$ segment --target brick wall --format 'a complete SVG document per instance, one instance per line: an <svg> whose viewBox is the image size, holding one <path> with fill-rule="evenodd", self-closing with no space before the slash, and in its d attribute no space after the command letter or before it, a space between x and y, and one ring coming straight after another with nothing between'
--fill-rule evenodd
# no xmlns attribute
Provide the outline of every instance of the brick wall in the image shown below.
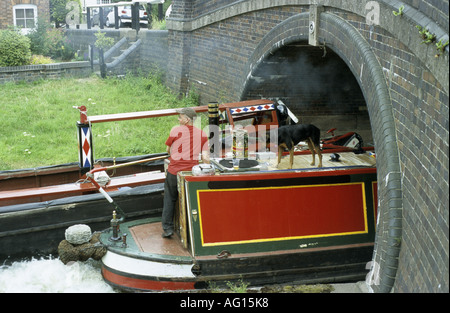
<svg viewBox="0 0 450 313"><path fill-rule="evenodd" d="M7 82L16 82L23 81L30 82L42 79L57 79L65 77L89 77L92 73L89 62L68 62L66 63L60 63L37 65L31 65L11 67L0 67L0 85Z"/></svg>
<svg viewBox="0 0 450 313"><path fill-rule="evenodd" d="M404 0L403 2L413 7L434 21L448 33L449 31L449 1L447 0L436 1L432 0Z"/></svg>
<svg viewBox="0 0 450 313"><path fill-rule="evenodd" d="M124 63L112 71L113 74L140 73L147 75L150 72L158 72L166 75L168 63L167 61L168 45L168 31L149 30L141 29L136 37L136 31L128 28L118 29L105 29L101 32L105 32L107 37L113 38L114 42L118 42L122 37L127 37L130 44L140 39L142 43L137 51L128 57ZM68 29L66 33L71 44L75 50L88 51L88 46L95 44L96 38L95 33L99 30L84 30ZM94 59L98 59L98 50L94 49ZM120 49L127 49L125 46ZM107 60L108 63L113 60Z"/></svg>
<svg viewBox="0 0 450 313"><path fill-rule="evenodd" d="M215 23L191 33L173 33L169 35L178 38L183 37L183 59L179 53L180 40L169 40L170 44L177 45L177 49L168 48L171 58L175 62L184 60L185 64L176 63L176 68L191 66L180 74L184 79L184 86L191 86L202 95L202 102L215 101L231 101L236 99L236 94L240 88L235 78L242 76L244 72L244 66L259 40L280 21L302 11L302 7L286 6L237 16ZM175 87L172 80L168 80L169 85ZM176 9L178 2L172 2ZM240 32L234 32L238 26ZM190 7L183 7L190 12ZM186 50L190 51L187 57ZM190 74L185 76L187 70ZM181 93L187 92L185 88ZM188 56L189 61L185 60Z"/></svg>
<svg viewBox="0 0 450 313"><path fill-rule="evenodd" d="M168 41L168 31L160 30L162 31L154 30L152 31L143 31L139 32L139 36L143 42L140 51L140 66L141 70L145 73L156 71L165 75L167 71L167 67L168 63L167 61Z"/></svg>
<svg viewBox="0 0 450 313"><path fill-rule="evenodd" d="M137 37L135 31L130 29L105 29L106 36L113 38L116 43L123 37L128 37L128 42L134 42L138 39L141 39L142 43L137 50L122 63L118 67L111 70L111 75L121 75L129 73L143 74L146 75L150 72L156 72L165 75L167 71L167 49L168 31L157 31L141 30ZM92 74L90 62L70 62L63 63L40 65L33 65L18 67L12 67L0 68L0 84L9 81L31 81L39 79L49 79L69 76L78 77L86 77ZM96 40L95 33L99 30L85 30L69 29L65 31L69 43L74 50L78 50L88 57L89 45L94 44ZM94 59L98 59L98 50L94 49ZM93 70L99 72L99 67L95 66ZM113 60L107 60L108 63Z"/></svg>
<svg viewBox="0 0 450 313"><path fill-rule="evenodd" d="M412 34L409 47L393 34L380 27L371 27L365 23L365 19L355 14L333 10L333 13L341 17L357 28L367 41L376 55L384 74L391 98L393 115L395 122L395 135L399 151L402 186L401 190L403 203L402 218L402 230L398 237L398 243L392 243L401 247L398 261L399 269L395 278L395 290L401 292L449 292L448 275L448 262L449 258L448 243L448 138L448 92L434 76L420 57L411 50L422 44L414 28L415 24L410 25ZM434 51L430 51L433 62L440 63L444 66L448 66L448 55L435 58ZM428 3L419 3L415 1L417 7L431 10ZM448 10L446 27L448 32ZM438 16L444 16L443 11Z"/></svg>
<svg viewBox="0 0 450 313"><path fill-rule="evenodd" d="M33 4L37 6L38 10L38 17L49 18L50 14L50 6L49 4L50 0L2 0L0 3L0 29L6 28L7 26L14 25L13 16L13 9L14 5L23 4Z"/></svg>
<svg viewBox="0 0 450 313"><path fill-rule="evenodd" d="M448 51L435 58L436 46L423 44L415 25L427 26L440 39L448 40L448 0L376 1L380 9L380 19L376 25L367 21L366 1L359 2L339 0L331 2L327 1L319 20L319 43L336 53L345 63L360 85L368 110L377 153L379 198L380 212L374 260L380 266L381 284L372 286L375 292L449 292L449 286L449 223L448 170L449 166ZM170 63L168 67L167 85L183 94L195 89L204 101L236 101L257 90L259 86L250 83L253 74L257 74L271 54L278 53L286 45L308 40L309 1L197 1L173 0L175 19L168 22ZM396 17L391 13L403 4L405 8L403 16ZM265 88L258 89L264 97Z"/></svg>

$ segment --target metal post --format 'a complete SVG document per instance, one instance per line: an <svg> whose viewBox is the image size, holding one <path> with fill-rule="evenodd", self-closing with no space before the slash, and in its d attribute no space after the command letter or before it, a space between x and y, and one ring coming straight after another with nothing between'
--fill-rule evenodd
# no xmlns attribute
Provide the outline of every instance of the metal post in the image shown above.
<svg viewBox="0 0 450 313"><path fill-rule="evenodd" d="M136 12L135 7L136 9L136 3L135 3L131 5L131 27L132 29L136 29Z"/></svg>
<svg viewBox="0 0 450 313"><path fill-rule="evenodd" d="M102 78L106 78L106 63L104 57L104 52L103 48L100 48L99 51L99 56L100 70L101 76Z"/></svg>
<svg viewBox="0 0 450 313"><path fill-rule="evenodd" d="M160 3L158 5L158 17L159 21L163 20L164 16L163 9L163 5L164 4Z"/></svg>
<svg viewBox="0 0 450 313"><path fill-rule="evenodd" d="M220 142L219 139L219 134L218 130L219 122L219 106L217 102L209 102L208 105L208 114L210 131L209 132L210 149L211 157L218 157L218 154L220 150L219 147Z"/></svg>
<svg viewBox="0 0 450 313"><path fill-rule="evenodd" d="M86 8L87 12L87 28L90 29L91 29L91 25L90 10L92 10L88 7Z"/></svg>
<svg viewBox="0 0 450 313"><path fill-rule="evenodd" d="M100 29L104 29L103 17L104 13L104 9L105 8L101 7L99 9L99 25Z"/></svg>
<svg viewBox="0 0 450 313"><path fill-rule="evenodd" d="M94 45L90 44L89 47L89 54L91 69L92 71L94 68Z"/></svg>
<svg viewBox="0 0 450 313"><path fill-rule="evenodd" d="M136 29L136 33L138 33L140 29L140 14L139 10L140 4L139 2L135 2L133 6L132 4L132 29Z"/></svg>
<svg viewBox="0 0 450 313"><path fill-rule="evenodd" d="M139 32L140 28L140 10L139 6L140 8L139 2L135 3L135 5L136 9L135 7L136 23L136 35Z"/></svg>
<svg viewBox="0 0 450 313"><path fill-rule="evenodd" d="M116 211L113 211L113 217L110 223L111 223L112 235L109 239L109 240L113 241L117 241L121 240L120 231L120 225L119 221L116 216Z"/></svg>
<svg viewBox="0 0 450 313"><path fill-rule="evenodd" d="M114 10L115 24L115 29L119 29L119 21L118 10L118 6L114 6Z"/></svg>
<svg viewBox="0 0 450 313"><path fill-rule="evenodd" d="M152 5L151 3L147 3L147 18L148 22L147 27L148 29L152 29Z"/></svg>

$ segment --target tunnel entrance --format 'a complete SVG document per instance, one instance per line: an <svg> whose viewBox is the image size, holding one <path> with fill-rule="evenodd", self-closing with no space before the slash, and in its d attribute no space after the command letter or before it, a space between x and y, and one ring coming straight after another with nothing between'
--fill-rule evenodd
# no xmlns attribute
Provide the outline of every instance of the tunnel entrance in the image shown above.
<svg viewBox="0 0 450 313"><path fill-rule="evenodd" d="M334 52L328 48L311 46L306 42L296 42L284 46L270 54L254 69L252 76L247 83L247 90L241 99L280 98L299 119L299 123L312 123L321 129L323 135L329 128L337 128L338 132L356 131L363 137L365 145L371 145L373 141L368 111L363 94L357 81L345 62Z"/></svg>

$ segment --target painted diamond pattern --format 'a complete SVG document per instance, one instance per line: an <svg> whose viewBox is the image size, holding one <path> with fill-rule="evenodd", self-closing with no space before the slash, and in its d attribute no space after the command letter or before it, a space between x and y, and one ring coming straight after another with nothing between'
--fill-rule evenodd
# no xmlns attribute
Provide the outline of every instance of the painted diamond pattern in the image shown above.
<svg viewBox="0 0 450 313"><path fill-rule="evenodd" d="M86 140L84 140L83 147L83 151L85 155L88 155L90 151L90 145L88 141Z"/></svg>
<svg viewBox="0 0 450 313"><path fill-rule="evenodd" d="M81 140L82 144L82 159L81 163L82 163L84 167L91 167L90 161L91 159L91 151L90 136L90 132L89 127L83 127L81 132L82 136Z"/></svg>
<svg viewBox="0 0 450 313"><path fill-rule="evenodd" d="M262 105L254 106L250 106L233 109L231 109L231 114L236 114L245 113L250 111L253 112L260 111L271 110L275 108L274 105L275 104L266 104L268 105L260 106Z"/></svg>

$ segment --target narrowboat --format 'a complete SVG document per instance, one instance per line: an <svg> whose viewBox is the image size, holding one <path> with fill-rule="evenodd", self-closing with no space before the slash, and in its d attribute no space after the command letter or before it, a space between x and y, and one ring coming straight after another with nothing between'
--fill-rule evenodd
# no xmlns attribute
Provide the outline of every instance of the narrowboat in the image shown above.
<svg viewBox="0 0 450 313"><path fill-rule="evenodd" d="M60 241L64 238L65 230L69 227L76 224L88 224L94 231L104 229L110 225L111 205L81 171L78 163L50 166L29 169L5 171L0 172L0 260L16 260L33 256L43 256L57 253L57 247ZM104 188L113 199L123 210L129 218L143 218L161 215L164 176L163 172L166 153L113 159L99 159L94 168L111 168L106 171L112 177ZM125 167L119 167L123 164L135 164Z"/></svg>
<svg viewBox="0 0 450 313"><path fill-rule="evenodd" d="M211 164L200 164L190 171L178 173L179 200L175 219L176 231L170 239L162 238L161 217L130 220L119 223L115 215L111 222L112 226L101 234L100 240L108 249L102 260L102 274L106 282L117 288L130 291L171 290L190 290L242 281L255 285L287 282L314 283L354 281L363 279L367 273L367 264L372 258L376 223L377 197L376 161L372 148L363 147L361 140L355 133L323 139L323 168L310 166L311 154L300 145L295 154L293 168L288 168L288 157L282 157L278 165L276 152L266 151L270 146L267 129L280 124L276 104L267 100L218 105L218 124L225 119L227 124L236 127L238 121L247 121L240 129L245 131L244 149L239 146L238 135L222 131L218 139L220 147L226 147L219 153L212 151ZM252 142L251 136L261 139Z"/></svg>
<svg viewBox="0 0 450 313"><path fill-rule="evenodd" d="M310 166L311 156L304 143L298 144L292 169L287 167L286 151L279 165L277 159L277 144L272 135L278 127L296 118L281 101L260 99L224 104L213 103L193 108L198 112L208 112L212 164L202 164L178 175L179 203L176 215L176 232L170 240L161 237L161 215L163 196L165 153L129 158L93 160L93 124L105 122L176 115L176 109L87 116L85 107L79 107L80 119L77 123L79 145L79 163L0 173L0 258L4 258L54 253L67 227L77 224L87 224L95 231L103 230L100 239L108 251L102 260L102 273L106 282L120 289L135 291L193 289L243 280L252 284L280 283L287 281L298 281L302 283L352 281L361 279L367 274L366 265L372 258L377 202L376 160L372 147L364 147L361 136L353 132L335 136L331 128L329 138L322 139L323 168Z"/></svg>

